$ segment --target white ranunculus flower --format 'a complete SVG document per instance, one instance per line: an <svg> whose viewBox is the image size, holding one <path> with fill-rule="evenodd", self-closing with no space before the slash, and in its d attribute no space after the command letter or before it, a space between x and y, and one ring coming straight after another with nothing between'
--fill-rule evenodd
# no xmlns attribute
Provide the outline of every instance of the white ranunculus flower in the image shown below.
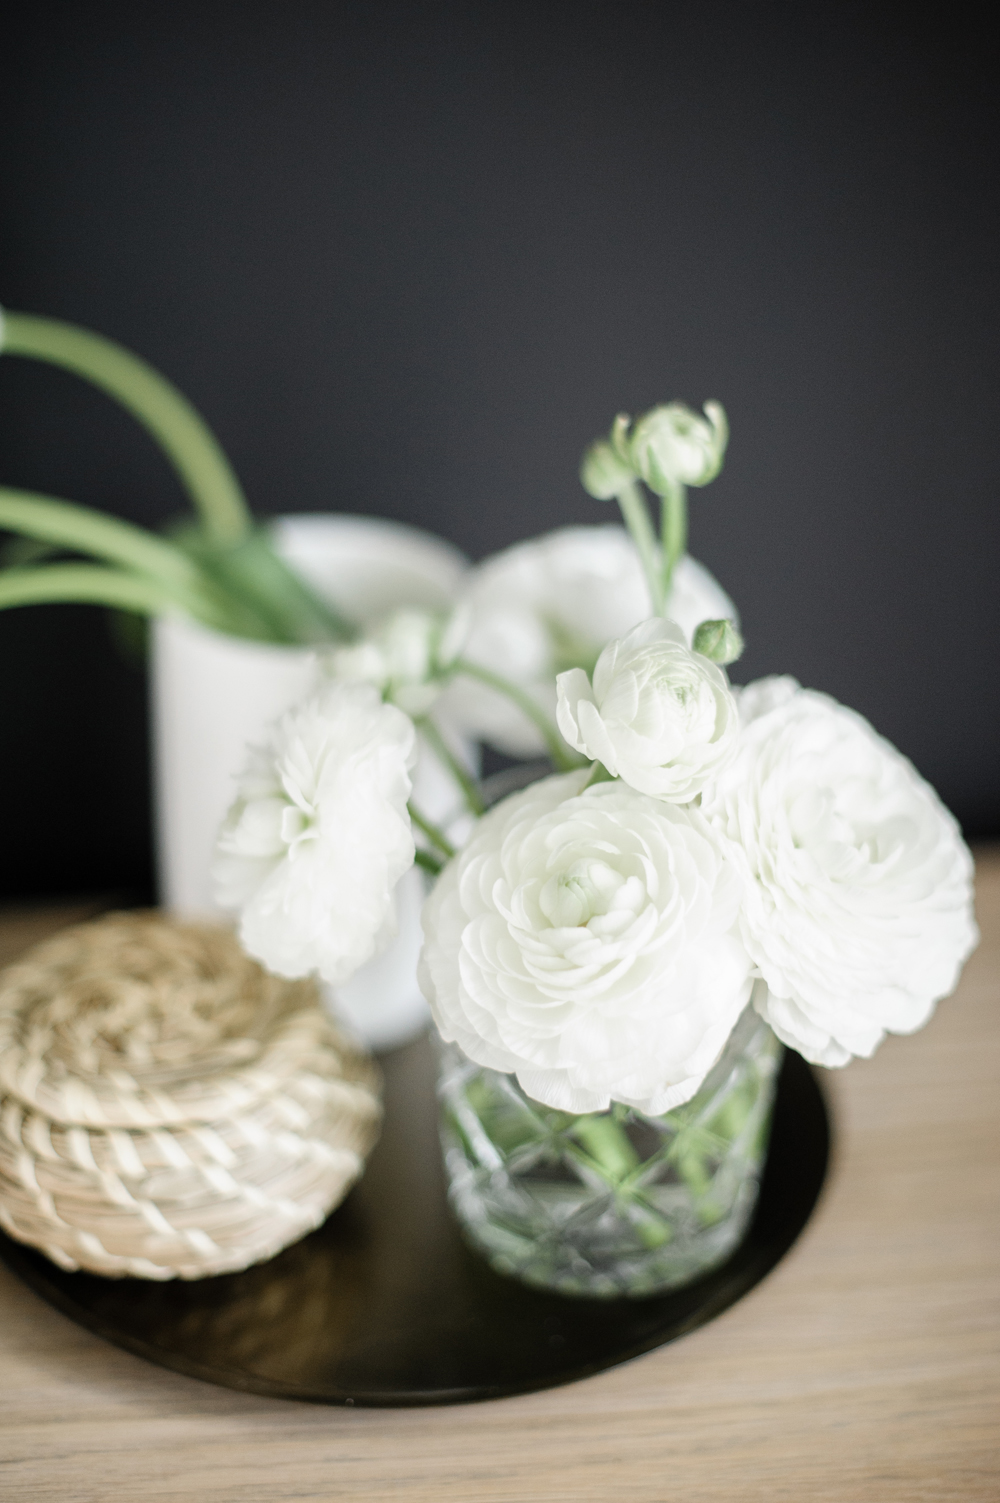
<svg viewBox="0 0 1000 1503"><path fill-rule="evenodd" d="M801 692L801 686L795 678L789 675L773 675L755 681L735 690L741 723L745 725L779 707Z"/></svg>
<svg viewBox="0 0 1000 1503"><path fill-rule="evenodd" d="M702 809L735 843L746 883L740 933L766 984L755 992L755 1005L782 1039L815 1063L834 1066L871 1054L887 1032L909 1033L926 1023L936 1001L953 991L962 965L978 939L972 913L972 861L954 820L913 766L858 715L825 695L801 689L791 678L777 678L750 685L739 696L745 722L736 759L702 798Z"/></svg>
<svg viewBox="0 0 1000 1503"><path fill-rule="evenodd" d="M717 776L734 755L739 728L738 710L725 673L707 658L689 649L680 626L663 618L653 618L640 624L622 639L609 643L598 659L591 684L582 669L571 669L557 677L557 719L560 731L568 743L641 792L678 804L695 799L709 780Z"/></svg>
<svg viewBox="0 0 1000 1503"><path fill-rule="evenodd" d="M636 471L654 492L662 494L676 483L691 486L702 486L710 482L720 471L728 440L728 426L723 408L717 401L705 402L703 418L678 402L658 406L637 419L630 436L624 442L630 459Z"/></svg>
<svg viewBox="0 0 1000 1503"><path fill-rule="evenodd" d="M245 949L279 975L297 977L316 972L334 985L345 982L391 938L395 931L394 888L414 860L414 843L407 809L415 751L413 723L368 684L331 684L277 720L267 746L250 749L248 764L237 781L238 795L220 831L213 871L217 900L240 915L239 934Z"/></svg>
<svg viewBox="0 0 1000 1503"><path fill-rule="evenodd" d="M655 801L617 782L584 787L586 771L550 777L503 801L482 819L467 846L444 870L425 906L420 981L440 1032L478 1063L516 1076L528 1096L572 1114L603 1110L615 1099L656 1115L690 1099L717 1058L751 993L753 967L736 930L741 888L727 845L695 809Z"/></svg>
<svg viewBox="0 0 1000 1503"><path fill-rule="evenodd" d="M555 675L574 666L590 671L608 640L623 636L652 613L648 585L632 540L621 526L608 524L565 528L516 545L483 561L470 572L465 601L471 619L463 657L510 679L529 692L548 713L555 714ZM451 715L467 732L515 756L537 756L546 750L537 728L505 698L470 679L460 678L447 691L446 699ZM677 564L665 613L680 624L689 643L697 626L706 618L736 617L735 606L710 573L696 560L684 555Z"/></svg>

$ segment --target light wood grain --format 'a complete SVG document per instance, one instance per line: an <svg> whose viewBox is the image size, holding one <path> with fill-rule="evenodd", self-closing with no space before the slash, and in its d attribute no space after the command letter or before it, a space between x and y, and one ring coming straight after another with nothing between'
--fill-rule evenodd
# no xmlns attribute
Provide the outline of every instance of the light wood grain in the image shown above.
<svg viewBox="0 0 1000 1503"><path fill-rule="evenodd" d="M279 1500L391 1500L395 1503L742 1503L913 1503L1000 1498L1000 851L979 853L979 910L984 939L956 994L921 1035L888 1041L874 1059L827 1077L837 1134L835 1166L818 1211L796 1247L760 1287L707 1328L615 1371L547 1393L474 1406L408 1411L344 1411L243 1396L162 1372L76 1328L0 1268L0 1498L16 1503L169 1503L275 1503ZM81 910L13 915L0 925L0 962Z"/></svg>

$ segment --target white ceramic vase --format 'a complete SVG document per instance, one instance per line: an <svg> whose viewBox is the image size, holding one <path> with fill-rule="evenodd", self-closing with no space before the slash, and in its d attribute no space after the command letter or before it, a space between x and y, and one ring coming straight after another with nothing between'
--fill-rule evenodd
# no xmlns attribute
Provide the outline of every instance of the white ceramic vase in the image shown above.
<svg viewBox="0 0 1000 1503"><path fill-rule="evenodd" d="M260 739L267 725L307 692L316 674L312 649L271 645L219 634L180 617L162 617L153 624L151 678L157 859L161 904L181 915L219 915L213 900L209 871L216 834L234 793L234 779L244 763L247 744ZM365 627L400 605L447 608L454 600L468 562L459 551L430 533L385 520L344 515L285 517L274 524L279 549L317 591L349 619ZM374 1049L391 1048L414 1036L426 1024L428 1012L416 982L423 886L421 873L414 867L397 888L399 932L391 947L327 997L328 1005ZM425 747L414 776L414 798L433 820L447 820L455 813L455 784ZM470 765L474 750L443 728Z"/></svg>

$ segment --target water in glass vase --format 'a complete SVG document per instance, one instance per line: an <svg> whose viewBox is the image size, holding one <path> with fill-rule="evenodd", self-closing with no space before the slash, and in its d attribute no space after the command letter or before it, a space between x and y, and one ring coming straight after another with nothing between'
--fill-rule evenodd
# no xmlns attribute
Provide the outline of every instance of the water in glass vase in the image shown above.
<svg viewBox="0 0 1000 1503"><path fill-rule="evenodd" d="M739 1243L752 1215L767 1147L781 1046L768 1026L748 1007L695 1098L658 1118L616 1103L606 1112L577 1116L556 1111L527 1097L514 1078L476 1065L454 1046L442 1043L439 1083L442 1139L451 1203L465 1236L498 1272L565 1294L600 1298L650 1295L686 1284L724 1261Z"/></svg>

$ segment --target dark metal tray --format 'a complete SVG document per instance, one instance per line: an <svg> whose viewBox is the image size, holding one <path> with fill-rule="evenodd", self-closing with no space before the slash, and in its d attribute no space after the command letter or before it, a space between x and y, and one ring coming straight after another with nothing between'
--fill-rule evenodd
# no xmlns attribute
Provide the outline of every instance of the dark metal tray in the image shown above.
<svg viewBox="0 0 1000 1503"><path fill-rule="evenodd" d="M495 1274L464 1245L447 1206L437 1136L431 1048L423 1039L383 1057L387 1112L384 1134L358 1187L320 1229L263 1266L203 1281L159 1283L64 1272L39 1253L0 1235L0 1255L43 1299L100 1336L161 1366L219 1385L263 1395L342 1405L397 1406L468 1402L556 1386L626 1361L698 1328L738 1300L780 1260L809 1218L824 1181L830 1147L825 1104L811 1070L797 1054L786 1054L779 1081L770 1152L755 1218L743 1242L723 1267L683 1290L640 1300L593 1301L546 1295Z"/></svg>

